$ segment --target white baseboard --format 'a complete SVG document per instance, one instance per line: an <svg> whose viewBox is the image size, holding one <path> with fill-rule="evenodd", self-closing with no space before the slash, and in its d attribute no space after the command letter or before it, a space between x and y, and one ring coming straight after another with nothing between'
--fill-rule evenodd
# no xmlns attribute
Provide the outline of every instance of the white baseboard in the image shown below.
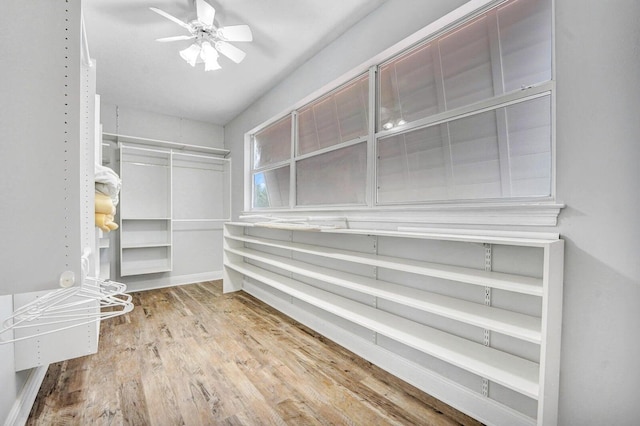
<svg viewBox="0 0 640 426"><path fill-rule="evenodd" d="M144 291L175 286L191 284L200 282L218 280L222 279L223 275L223 271L209 271L211 272L174 276L142 280L128 281L122 278L122 282L127 285L127 292L138 291Z"/></svg>
<svg viewBox="0 0 640 426"><path fill-rule="evenodd" d="M5 420L5 426L24 426L27 420L45 376L48 369L48 365L33 368L30 373L23 387L18 394L10 412Z"/></svg>

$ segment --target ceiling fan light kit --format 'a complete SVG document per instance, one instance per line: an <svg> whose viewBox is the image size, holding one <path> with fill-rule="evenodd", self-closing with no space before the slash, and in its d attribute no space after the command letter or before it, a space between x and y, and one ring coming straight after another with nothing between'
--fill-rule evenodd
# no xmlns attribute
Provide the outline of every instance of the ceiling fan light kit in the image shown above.
<svg viewBox="0 0 640 426"><path fill-rule="evenodd" d="M220 53L236 63L240 63L245 57L246 53L228 42L251 42L253 38L250 28L246 25L238 25L226 27L218 27L214 26L215 9L204 0L196 0L197 19L187 23L159 9L153 7L149 8L155 12L188 30L191 35L186 35L167 37L156 39L160 42L167 42L187 40L195 40L189 47L179 52L180 56L190 65L195 67L196 63L204 62L205 71L221 69L218 59Z"/></svg>

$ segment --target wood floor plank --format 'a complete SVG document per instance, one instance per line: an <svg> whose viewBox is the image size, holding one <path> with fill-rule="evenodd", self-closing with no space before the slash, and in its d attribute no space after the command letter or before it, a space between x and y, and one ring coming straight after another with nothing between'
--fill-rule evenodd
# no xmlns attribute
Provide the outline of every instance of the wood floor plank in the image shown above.
<svg viewBox="0 0 640 426"><path fill-rule="evenodd" d="M54 364L50 366L28 420L29 425L218 425L479 425L475 421L407 384L247 294L242 292L223 294L220 280L133 293L134 311L102 322L98 354Z"/></svg>

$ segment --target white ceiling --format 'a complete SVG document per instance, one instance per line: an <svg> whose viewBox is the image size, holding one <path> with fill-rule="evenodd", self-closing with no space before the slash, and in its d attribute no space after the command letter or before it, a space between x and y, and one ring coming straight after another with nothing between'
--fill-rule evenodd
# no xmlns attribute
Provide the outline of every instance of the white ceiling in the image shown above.
<svg viewBox="0 0 640 426"><path fill-rule="evenodd" d="M178 51L190 46L190 40L167 43L156 42L156 38L188 34L185 29L153 12L148 7L156 7L186 22L195 19L195 0L83 0L83 10L90 53L97 62L97 91L105 103L224 125L299 66L386 0L207 0L216 10L216 24L220 26L247 24L251 27L254 37L253 43L233 43L248 54L241 64L236 64L221 55L222 70L205 72L201 63L192 68L179 56Z"/></svg>

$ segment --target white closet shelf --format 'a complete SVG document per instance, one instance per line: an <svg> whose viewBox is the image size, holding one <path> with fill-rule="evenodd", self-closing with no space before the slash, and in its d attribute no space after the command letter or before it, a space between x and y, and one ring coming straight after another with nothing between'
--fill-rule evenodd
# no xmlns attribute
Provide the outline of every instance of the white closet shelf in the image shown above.
<svg viewBox="0 0 640 426"><path fill-rule="evenodd" d="M122 220L125 221L171 221L171 218L163 217L123 217Z"/></svg>
<svg viewBox="0 0 640 426"><path fill-rule="evenodd" d="M538 364L435 329L359 303L243 262L235 262L229 261L226 266L248 277L252 278L303 301L338 316L360 325L387 337L475 374L487 378L508 388L537 400L539 389L538 383L539 369Z"/></svg>
<svg viewBox="0 0 640 426"><path fill-rule="evenodd" d="M196 218L190 219L185 218L181 219L173 219L173 222L209 222L222 223L226 223L226 219L205 218Z"/></svg>
<svg viewBox="0 0 640 426"><path fill-rule="evenodd" d="M246 243L281 249L339 260L395 270L482 286L536 296L543 296L542 279L496 272L487 271L455 266L432 263L394 257L377 255L291 242L227 234L226 238Z"/></svg>
<svg viewBox="0 0 640 426"><path fill-rule="evenodd" d="M150 248L155 247L170 247L172 243L165 242L161 242L153 243L155 242L151 242L149 243L129 243L121 244L121 248L124 249Z"/></svg>
<svg viewBox="0 0 640 426"><path fill-rule="evenodd" d="M536 344L541 344L541 322L540 318L500 309L417 289L353 274L329 269L307 263L246 248L229 248L225 251L281 269L284 273L291 272L332 284L391 301L407 306L507 335Z"/></svg>
<svg viewBox="0 0 640 426"><path fill-rule="evenodd" d="M231 152L226 149L209 147L175 142L160 140L124 135L103 132L103 139L116 142L132 143L137 144L151 145L157 147L162 147L177 150L186 150L194 152L199 152L222 156L225 157Z"/></svg>
<svg viewBox="0 0 640 426"><path fill-rule="evenodd" d="M166 263L160 263L156 262L155 264L149 262L145 262L138 265L130 264L125 266L121 266L121 275L123 276L138 275L156 273L170 272L172 270L171 265L167 265Z"/></svg>
<svg viewBox="0 0 640 426"><path fill-rule="evenodd" d="M469 242L483 244L483 243L514 246L539 247L544 247L558 238L549 238L519 237L521 233L513 232L513 236L508 236L509 232L503 232L504 235L496 236L486 235L486 233L474 235L472 230L465 234L460 232L456 233L449 232L445 229L437 233L437 229L413 231L408 228L402 228L398 231L390 230L364 229L354 229L318 226L310 230L325 233L330 233L395 237L449 241ZM268 227L275 229L292 230L306 230L302 226L285 222L271 222ZM264 223L238 222L227 222L227 225L247 228L264 226ZM316 219L321 220L321 216Z"/></svg>

